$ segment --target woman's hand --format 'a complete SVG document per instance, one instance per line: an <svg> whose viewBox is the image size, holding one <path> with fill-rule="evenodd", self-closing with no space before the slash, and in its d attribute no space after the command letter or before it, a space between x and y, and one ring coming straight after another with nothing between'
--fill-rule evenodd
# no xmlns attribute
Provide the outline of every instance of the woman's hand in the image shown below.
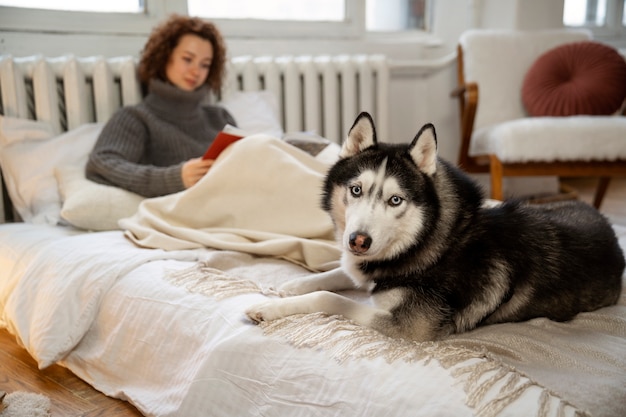
<svg viewBox="0 0 626 417"><path fill-rule="evenodd" d="M213 164L215 160L209 159L204 160L201 158L195 158L189 160L183 164L181 172L182 180L185 188L189 188L195 184L207 173L209 169Z"/></svg>

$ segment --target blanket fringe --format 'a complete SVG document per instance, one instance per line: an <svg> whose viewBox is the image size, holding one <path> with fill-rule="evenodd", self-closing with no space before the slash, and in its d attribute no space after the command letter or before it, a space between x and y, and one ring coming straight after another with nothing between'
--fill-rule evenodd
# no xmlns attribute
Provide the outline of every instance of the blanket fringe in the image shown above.
<svg viewBox="0 0 626 417"><path fill-rule="evenodd" d="M373 330L356 324L342 317L320 313L295 315L259 324L266 335L283 338L297 348L309 348L327 351L340 363L349 360L383 358L389 363L399 360L428 364L433 358L443 367L450 370L453 377L463 381L463 389L466 394L466 404L481 417L495 417L524 394L529 388L534 387L541 389L536 417L547 417L551 415L566 417L568 412L576 417L592 417L589 413L580 410L557 394L535 382L528 376L489 353L486 348L471 349L445 341L420 343L391 338ZM259 293L267 295L278 295L274 289L262 287L254 281L238 279L199 261L191 268L172 272L166 277L172 284L182 287L190 292L221 299L247 293ZM556 402L556 413L550 415L554 402Z"/></svg>
<svg viewBox="0 0 626 417"><path fill-rule="evenodd" d="M490 354L485 348L473 349L457 346L445 341L420 343L390 338L371 329L360 326L340 316L330 316L323 313L306 314L290 316L269 322L261 322L259 325L266 335L283 338L296 347L319 349L329 352L333 358L340 362L353 359L370 359L382 357L390 363L399 360L427 363L432 360L436 360L446 369L450 369L453 377L463 381L463 388L466 394L466 404L475 411L478 417L495 417L524 394L529 388L534 387L541 389L536 417L547 417L551 415L565 417L566 411L577 417L592 417L587 412L581 411L560 396L535 382L529 377ZM556 401L556 414L549 413L554 405Z"/></svg>
<svg viewBox="0 0 626 417"><path fill-rule="evenodd" d="M277 295L277 292L271 288L263 288L255 282L250 280L243 280L229 275L222 271L209 266L203 262L198 262L193 266L186 269L171 272L165 276L173 285L179 286L184 288L190 292L212 297L218 300L248 293L259 293L267 295Z"/></svg>

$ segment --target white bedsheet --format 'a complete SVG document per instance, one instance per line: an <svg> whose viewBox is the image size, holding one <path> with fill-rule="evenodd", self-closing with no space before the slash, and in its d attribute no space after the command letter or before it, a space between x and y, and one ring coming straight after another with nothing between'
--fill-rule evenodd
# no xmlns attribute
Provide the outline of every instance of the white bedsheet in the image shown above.
<svg viewBox="0 0 626 417"><path fill-rule="evenodd" d="M161 416L334 416L338 415L397 416L534 416L573 416L576 410L558 395L504 368L505 381L521 381L519 396L507 396L511 400L499 407L494 394L484 393L470 401L470 393L475 396L481 382L499 369L497 364L480 356L466 361L463 368L452 365L443 366L439 356L425 355L425 360L386 360L381 356L339 360L336 351L322 347L296 347L289 337L265 334L263 328L249 323L242 311L266 295L256 292L217 297L191 292L181 286L172 284L171 277L175 272L193 268L197 261L242 281L250 280L267 289L282 281L310 272L287 261L234 252L200 249L169 252L137 248L124 238L122 232L110 232L75 234L72 230L22 224L0 226L0 301L2 324L15 333L42 366L58 361L106 395L128 400L146 415Z"/></svg>
<svg viewBox="0 0 626 417"><path fill-rule="evenodd" d="M91 325L103 298L115 281L140 265L159 259L197 260L195 251L171 251L140 249L124 238L118 230L111 232L87 233L59 238L38 246L38 250L29 251L31 257L20 278L14 275L8 281L17 283L6 299L4 310L6 316L11 318L12 326L18 330L23 345L38 362L41 368L54 364L65 356L81 339Z"/></svg>
<svg viewBox="0 0 626 417"><path fill-rule="evenodd" d="M324 352L294 348L285 341L263 335L262 329L250 323L243 313L246 306L261 299L262 294L246 294L217 301L173 285L164 279L164 274L191 266L199 258L242 278L259 277L269 285L308 272L299 266L276 259L260 259L248 254L207 250L193 250L168 253L158 250L139 249L126 240L121 232L88 233L67 238L68 230L60 232L46 228L28 252L31 263L22 279L3 270L0 282L17 280L19 284L1 294L7 302L2 315L42 368L58 360L84 380L108 395L128 400L148 416L206 416L263 415L269 416L352 415L402 415L431 416L444 415L471 416L472 412L464 403L463 389L446 370L434 362L409 366L390 366L382 360L361 361L340 365ZM32 225L15 225L9 229L0 226L1 253L5 253L7 242L16 236L30 240L24 233L38 237ZM85 270L76 269L76 262L90 265ZM406 384L413 379L420 381L420 385ZM389 400L397 402L391 409Z"/></svg>
<svg viewBox="0 0 626 417"><path fill-rule="evenodd" d="M8 297L12 292L32 259L38 252L40 247L44 246L53 240L81 233L75 229L59 227L51 227L21 223L0 224L0 326L5 327L14 332L10 325L10 320L6 319L5 305Z"/></svg>

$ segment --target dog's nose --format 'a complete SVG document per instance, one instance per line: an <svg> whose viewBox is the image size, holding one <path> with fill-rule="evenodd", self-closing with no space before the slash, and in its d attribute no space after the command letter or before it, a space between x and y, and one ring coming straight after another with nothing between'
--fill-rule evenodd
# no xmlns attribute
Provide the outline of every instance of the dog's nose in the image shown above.
<svg viewBox="0 0 626 417"><path fill-rule="evenodd" d="M368 235L360 232L352 232L349 237L349 243L350 249L354 252L362 254L366 252L370 247L372 242L372 238Z"/></svg>

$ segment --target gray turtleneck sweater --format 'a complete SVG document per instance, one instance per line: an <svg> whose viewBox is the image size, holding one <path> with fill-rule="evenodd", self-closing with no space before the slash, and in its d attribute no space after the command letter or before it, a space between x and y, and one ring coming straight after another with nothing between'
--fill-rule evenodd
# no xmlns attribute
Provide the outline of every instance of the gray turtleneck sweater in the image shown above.
<svg viewBox="0 0 626 417"><path fill-rule="evenodd" d="M188 92L158 80L152 80L149 85L149 93L141 104L128 106L117 111L105 125L90 155L86 168L86 177L95 182L119 187L147 197L156 197L184 190L181 172L183 163L192 158L200 157L204 153L219 131L227 124L236 125L235 121L225 108L200 104L208 93L205 87L193 92Z"/></svg>

